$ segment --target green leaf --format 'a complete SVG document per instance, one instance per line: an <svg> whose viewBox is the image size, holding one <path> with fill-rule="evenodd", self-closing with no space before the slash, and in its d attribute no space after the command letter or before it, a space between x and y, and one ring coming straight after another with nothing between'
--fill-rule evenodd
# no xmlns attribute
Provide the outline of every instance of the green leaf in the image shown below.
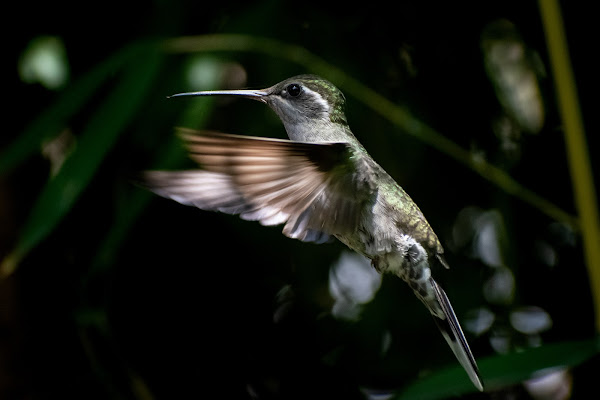
<svg viewBox="0 0 600 400"><path fill-rule="evenodd" d="M504 355L498 355L482 359L478 363L486 390L491 390L518 383L534 377L536 372L558 367L571 368L600 353L600 337L591 340L562 342L544 345L539 347ZM468 379L466 374L460 366L453 366L434 373L408 386L394 397L395 400L426 400L441 399L477 391Z"/></svg>
<svg viewBox="0 0 600 400"><path fill-rule="evenodd" d="M125 65L119 76L115 86L95 112L79 139L75 150L65 162L58 174L49 180L38 198L21 233L20 238L14 250L2 263L0 272L5 275L10 274L25 255L52 232L54 228L68 212L91 179L110 148L135 114L157 74L163 57L156 47L144 45L130 50L129 56L132 61ZM66 104L62 114L51 123L57 124L65 116ZM45 113L41 118L49 118Z"/></svg>
<svg viewBox="0 0 600 400"><path fill-rule="evenodd" d="M108 79L128 62L133 61L132 57L139 52L140 43L127 46L99 64L89 72L65 89L55 103L51 105L28 125L12 144L7 147L0 155L0 173L12 169L34 154L39 151L42 143L58 134L67 125L67 121L81 110L87 102Z"/></svg>
<svg viewBox="0 0 600 400"><path fill-rule="evenodd" d="M113 258L127 234L151 199L155 196L147 190L136 189L130 190L125 189L126 193L121 196L115 206L117 215L109 231L99 247L90 272L90 276L113 264ZM191 98L184 102L180 102L183 109L180 117L176 125L201 129L205 127L214 108L214 99L206 98ZM226 68L224 63L209 56L195 56L192 61L196 69L201 71L203 81L200 87L217 88L223 79L222 71ZM164 133L171 136L158 153L153 168L163 169L173 167L187 155L182 142L171 132Z"/></svg>

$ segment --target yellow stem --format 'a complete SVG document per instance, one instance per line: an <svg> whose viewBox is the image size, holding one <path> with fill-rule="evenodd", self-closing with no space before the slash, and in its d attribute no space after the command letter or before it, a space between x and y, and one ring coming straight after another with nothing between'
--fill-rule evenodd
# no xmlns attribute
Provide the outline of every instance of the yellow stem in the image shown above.
<svg viewBox="0 0 600 400"><path fill-rule="evenodd" d="M539 6L546 37L551 65L557 92L558 104L563 122L567 156L571 175L576 206L579 215L581 233L596 315L596 330L600 334L600 224L597 206L597 201L579 104L569 56L560 7L557 0L539 0Z"/></svg>

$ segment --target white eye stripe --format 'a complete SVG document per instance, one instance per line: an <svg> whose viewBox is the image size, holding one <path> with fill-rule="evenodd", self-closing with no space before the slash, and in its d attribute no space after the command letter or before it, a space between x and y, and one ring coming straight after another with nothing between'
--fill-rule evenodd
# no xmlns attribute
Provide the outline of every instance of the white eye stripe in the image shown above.
<svg viewBox="0 0 600 400"><path fill-rule="evenodd" d="M306 92L311 98L314 102L319 104L325 111L325 112L329 112L330 108L330 106L328 102L317 92L312 90L305 86L301 87L305 93Z"/></svg>

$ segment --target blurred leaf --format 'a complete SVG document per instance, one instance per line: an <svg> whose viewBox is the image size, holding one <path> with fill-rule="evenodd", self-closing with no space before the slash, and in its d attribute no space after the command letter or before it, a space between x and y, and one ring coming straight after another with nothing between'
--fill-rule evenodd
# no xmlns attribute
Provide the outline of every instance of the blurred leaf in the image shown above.
<svg viewBox="0 0 600 400"><path fill-rule="evenodd" d="M136 190L133 192L129 192L116 203L117 209L117 214L109 232L100 246L92 268L96 271L106 266L111 264L111 261L121 242L125 239L128 232L150 200L154 195L150 192L146 190ZM208 101L200 102L192 101L184 111L181 126L193 126L199 129L205 126L213 108L214 101ZM168 168L173 166L177 161L181 159L184 153L182 144L173 133L166 132L167 135L171 134L167 144L158 155L158 158L155 163L155 168ZM190 108L193 108L194 122L190 121ZM218 80L218 75L212 77L214 82Z"/></svg>
<svg viewBox="0 0 600 400"><path fill-rule="evenodd" d="M77 148L65 162L58 174L49 180L36 202L23 229L15 250L3 261L0 271L5 275L10 274L23 256L47 236L71 208L82 191L86 187L106 154L138 109L159 70L161 55L154 46L143 45L134 49L130 48L127 56L132 62L127 63L113 89L102 104L98 107L78 141ZM53 119L46 112L41 118L48 118L50 123L57 127L69 113L74 113L81 105L66 104L79 99L72 97L59 103L58 109L62 112ZM89 96L93 85L98 85L99 76L94 79L86 80L87 84L79 88L81 91L71 92L71 96L84 97ZM27 131L28 136L41 133L39 122L35 131ZM22 155L26 154L25 146L32 144L20 142ZM94 75L100 72L95 70Z"/></svg>
<svg viewBox="0 0 600 400"><path fill-rule="evenodd" d="M19 61L19 74L22 80L28 83L39 83L48 89L53 90L58 89L63 86L68 81L69 69L66 51L64 43L59 37L53 36L40 36L30 41L27 47L24 51Z"/></svg>
<svg viewBox="0 0 600 400"><path fill-rule="evenodd" d="M564 342L549 344L515 353L494 356L482 359L478 361L486 390L491 390L524 381L533 377L536 372L558 367L573 367L600 353L600 337L589 340ZM477 391L460 366L453 366L434 373L412 384L396 396L394 400L412 400L416 399L425 400L442 399L452 396L456 396Z"/></svg>
<svg viewBox="0 0 600 400"><path fill-rule="evenodd" d="M79 112L102 85L120 68L128 62L133 62L135 55L139 53L140 43L135 43L125 47L98 65L88 73L66 88L56 102L35 118L17 139L0 154L0 172L4 172L16 166L33 154L39 151L42 142L51 138L63 130L68 119Z"/></svg>
<svg viewBox="0 0 600 400"><path fill-rule="evenodd" d="M146 190L127 191L116 203L116 216L110 230L99 247L90 272L90 278L95 273L112 264L112 259L132 226L154 195ZM204 129L214 107L214 99L208 98L191 98L181 104L182 111L176 126L194 127L196 129ZM227 69L226 63L206 55L194 56L192 61L195 65L195 69L202 75L202 84L197 87L210 88L218 88L224 77L223 71ZM164 132L168 137L166 143L158 153L153 168L161 169L174 167L186 154L184 147L179 139L171 132Z"/></svg>

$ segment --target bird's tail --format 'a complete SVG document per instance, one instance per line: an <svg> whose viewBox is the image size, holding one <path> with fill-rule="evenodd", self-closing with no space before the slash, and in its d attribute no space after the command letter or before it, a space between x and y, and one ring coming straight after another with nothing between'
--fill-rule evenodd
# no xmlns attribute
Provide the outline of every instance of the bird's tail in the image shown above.
<svg viewBox="0 0 600 400"><path fill-rule="evenodd" d="M476 386L478 390L483 391L483 385L476 362L472 353L448 298L444 291L432 277L429 281L434 294L434 298L424 298L420 296L422 300L430 310L438 327L458 360L466 371L472 383Z"/></svg>

